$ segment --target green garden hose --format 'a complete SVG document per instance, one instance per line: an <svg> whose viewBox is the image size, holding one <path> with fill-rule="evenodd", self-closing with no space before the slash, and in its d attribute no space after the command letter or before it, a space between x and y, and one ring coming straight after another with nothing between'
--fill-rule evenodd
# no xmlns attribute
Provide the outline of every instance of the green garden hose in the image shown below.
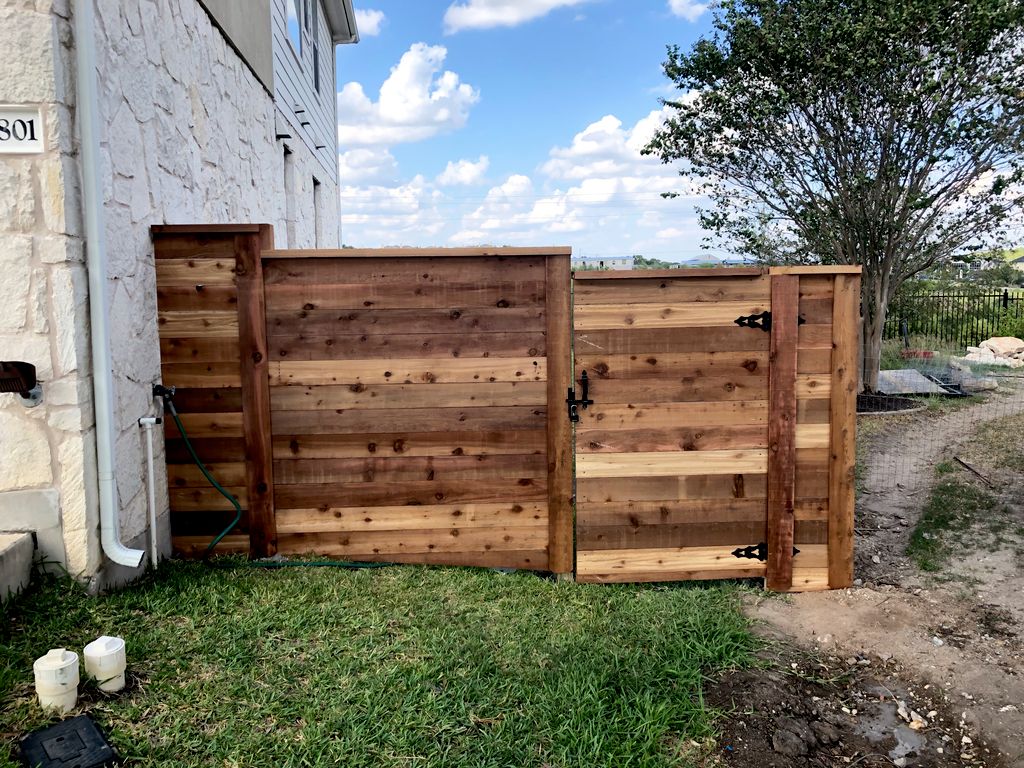
<svg viewBox="0 0 1024 768"><path fill-rule="evenodd" d="M241 521L243 511L237 499L230 493L213 477L197 454L180 419L173 402L174 388L154 387L154 393L162 399L174 422L189 454L208 482L233 505L236 513L234 518L219 534L214 537L203 554L202 560L210 565L210 557L216 547ZM267 568L306 567L376 568L387 567L394 564L388 563L340 561L328 560L307 561L302 560L258 560L245 562L247 566Z"/></svg>

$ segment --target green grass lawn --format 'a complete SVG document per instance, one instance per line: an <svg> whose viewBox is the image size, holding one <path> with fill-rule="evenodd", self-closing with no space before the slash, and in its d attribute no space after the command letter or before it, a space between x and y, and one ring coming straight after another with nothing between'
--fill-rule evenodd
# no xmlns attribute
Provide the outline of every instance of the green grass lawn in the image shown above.
<svg viewBox="0 0 1024 768"><path fill-rule="evenodd" d="M56 720L41 713L33 696L31 663L52 646L77 650L100 634L119 634L128 641L129 689L109 698L85 682L78 702L102 725L123 757L137 766L515 766L692 766L692 740L705 740L714 732L713 714L703 706L701 690L707 676L750 662L754 644L733 586L606 586L557 583L526 573L507 575L485 570L402 567L359 571L301 568L268 572L244 568L212 569L199 564L171 563L137 586L94 599L69 582L51 581L29 591L0 614L0 766L16 766L12 752L18 735Z"/></svg>

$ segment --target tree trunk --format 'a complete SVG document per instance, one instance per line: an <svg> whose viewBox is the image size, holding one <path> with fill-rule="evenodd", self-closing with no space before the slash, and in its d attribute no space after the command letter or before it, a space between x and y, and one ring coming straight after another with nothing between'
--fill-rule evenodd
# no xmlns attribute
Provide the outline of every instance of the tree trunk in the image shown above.
<svg viewBox="0 0 1024 768"><path fill-rule="evenodd" d="M868 393L877 391L881 350L887 308L884 304L870 316L864 318L862 342L863 366L863 390Z"/></svg>

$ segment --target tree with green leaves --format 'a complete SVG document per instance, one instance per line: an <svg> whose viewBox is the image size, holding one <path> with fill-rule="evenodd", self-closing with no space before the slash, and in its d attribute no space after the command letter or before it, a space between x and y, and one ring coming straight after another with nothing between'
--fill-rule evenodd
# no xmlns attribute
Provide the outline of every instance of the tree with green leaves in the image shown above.
<svg viewBox="0 0 1024 768"><path fill-rule="evenodd" d="M1024 193L1024 4L1017 0L724 0L715 9L714 32L696 43L687 54L671 46L663 69L682 95L664 102L672 114L645 150L666 162L685 161L680 173L700 181L710 204L699 210L700 222L713 240L744 256L768 263L862 265L864 388L874 390L887 306L901 285L913 275L948 261L952 255L997 242L1018 223Z"/></svg>

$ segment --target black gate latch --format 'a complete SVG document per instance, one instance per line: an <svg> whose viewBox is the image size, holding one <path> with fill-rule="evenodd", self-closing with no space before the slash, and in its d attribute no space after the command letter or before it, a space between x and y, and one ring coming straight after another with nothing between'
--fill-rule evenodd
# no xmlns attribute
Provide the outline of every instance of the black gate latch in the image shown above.
<svg viewBox="0 0 1024 768"><path fill-rule="evenodd" d="M739 558L755 559L763 562L767 560L768 554L768 547L766 542L761 542L757 544L735 549L732 553L734 557ZM800 550L795 547L793 549L793 556L799 554Z"/></svg>
<svg viewBox="0 0 1024 768"><path fill-rule="evenodd" d="M770 332L772 325L772 312L767 310L760 313L753 314L746 316L740 316L734 321L737 325L742 327L757 328L765 332ZM798 325L802 325L807 322L801 315L798 319Z"/></svg>
<svg viewBox="0 0 1024 768"><path fill-rule="evenodd" d="M579 422L580 418L578 411L578 405L585 409L595 402L588 395L589 379L585 369L581 374L580 380L582 397L581 399L576 399L575 389L571 387L568 390L568 395L566 400L570 422Z"/></svg>

